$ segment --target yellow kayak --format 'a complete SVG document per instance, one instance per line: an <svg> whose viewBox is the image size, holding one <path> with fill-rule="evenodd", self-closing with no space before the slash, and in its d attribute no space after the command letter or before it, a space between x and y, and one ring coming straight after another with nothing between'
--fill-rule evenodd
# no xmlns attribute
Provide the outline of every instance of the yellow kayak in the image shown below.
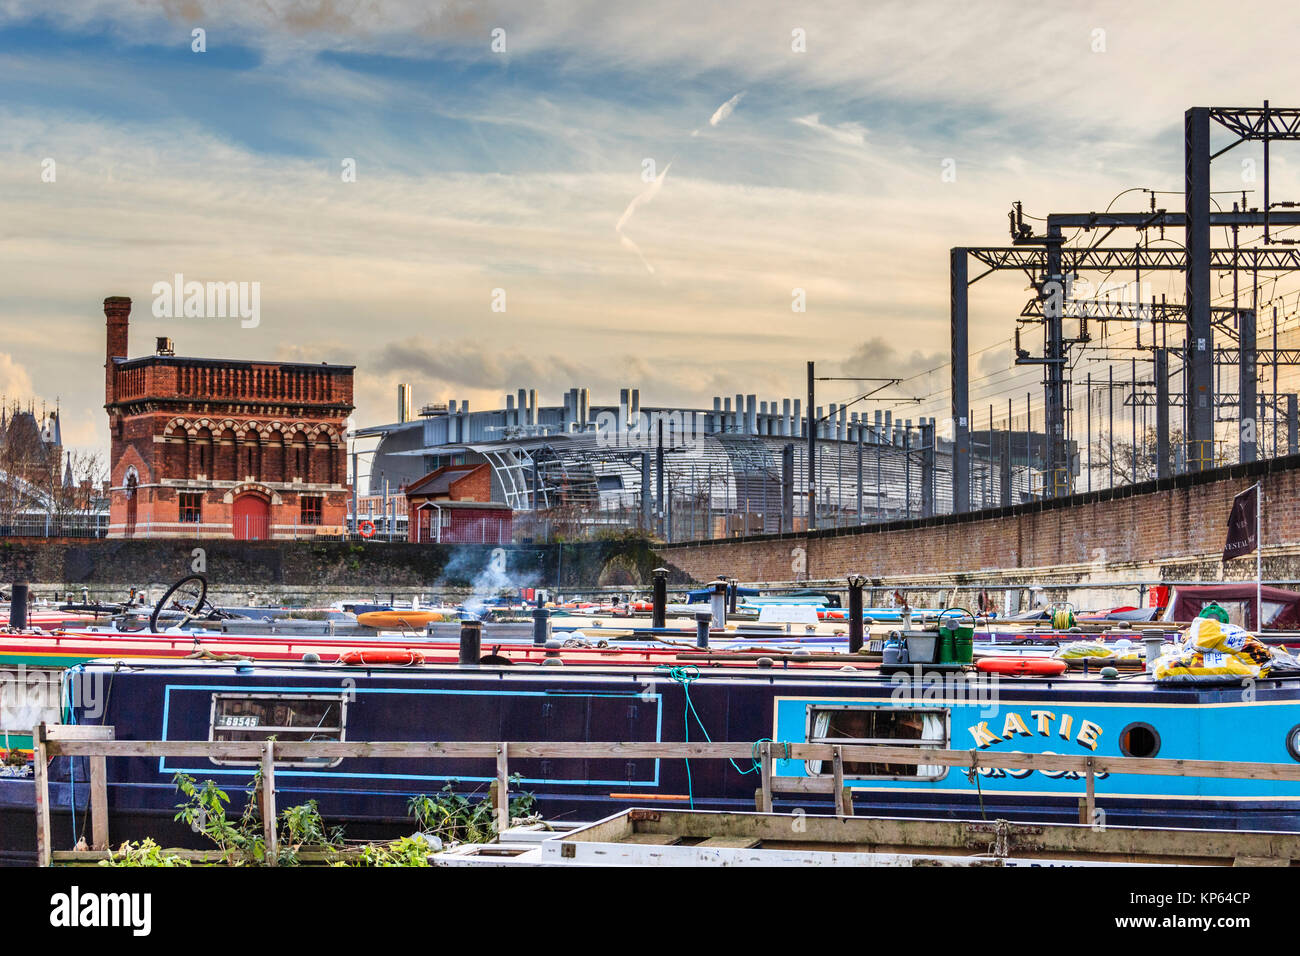
<svg viewBox="0 0 1300 956"><path fill-rule="evenodd" d="M430 623L438 623L457 620L457 616L444 611L420 610L390 610L368 612L357 615L357 624L378 629L415 629L422 628Z"/></svg>

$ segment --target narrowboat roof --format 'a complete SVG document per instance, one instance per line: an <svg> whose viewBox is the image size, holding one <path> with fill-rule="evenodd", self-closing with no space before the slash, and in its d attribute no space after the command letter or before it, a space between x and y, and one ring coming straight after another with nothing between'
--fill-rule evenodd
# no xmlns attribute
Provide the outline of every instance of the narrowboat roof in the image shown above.
<svg viewBox="0 0 1300 956"><path fill-rule="evenodd" d="M852 673L796 665L761 669L708 665L683 665L699 672L689 677L691 683L754 683L803 685L814 683L842 690L851 687L914 688L907 700L941 699L959 693L996 689L998 695L1014 698L1046 694L1067 699L1118 698L1135 701L1154 700L1171 704L1240 702L1242 690L1239 683L1158 685L1145 672L1110 680L1071 674L1049 678L994 678L986 674L926 672L919 682L908 674L883 674L873 669ZM98 659L73 667L72 671L112 671L119 677L130 674L189 679L200 677L257 684L269 680L282 680L289 674L308 680L365 680L385 683L458 680L465 682L539 682L550 684L605 682L619 684L674 681L674 669L663 666L539 665L481 665L474 667L447 664L344 666L334 664L180 661L173 659ZM1300 676L1265 678L1253 683L1257 696L1300 696Z"/></svg>

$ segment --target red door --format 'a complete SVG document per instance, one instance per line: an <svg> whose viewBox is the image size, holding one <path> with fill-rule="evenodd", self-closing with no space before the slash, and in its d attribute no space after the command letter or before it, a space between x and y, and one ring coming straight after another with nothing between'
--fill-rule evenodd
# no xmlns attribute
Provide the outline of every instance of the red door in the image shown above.
<svg viewBox="0 0 1300 956"><path fill-rule="evenodd" d="M260 540L270 538L270 513L269 502L263 497L253 494L244 494L234 500L232 514L233 537L238 540Z"/></svg>

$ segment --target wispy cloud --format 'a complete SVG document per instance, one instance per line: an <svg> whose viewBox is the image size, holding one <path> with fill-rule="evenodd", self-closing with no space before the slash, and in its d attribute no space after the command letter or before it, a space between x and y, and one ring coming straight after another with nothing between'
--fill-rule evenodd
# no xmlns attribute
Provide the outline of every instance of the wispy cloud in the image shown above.
<svg viewBox="0 0 1300 956"><path fill-rule="evenodd" d="M671 161L666 164L661 172L650 181L642 192L632 199L615 225L615 231L619 236L621 244L635 253L640 259L650 274L654 274L655 270L635 242L626 235L624 228L639 207L652 201L654 197L660 190L672 165Z"/></svg>
<svg viewBox="0 0 1300 956"><path fill-rule="evenodd" d="M867 130L862 124L850 121L834 125L822 124L819 114L814 113L809 115L795 118L794 122L814 130L825 135L838 142L853 146L865 146Z"/></svg>

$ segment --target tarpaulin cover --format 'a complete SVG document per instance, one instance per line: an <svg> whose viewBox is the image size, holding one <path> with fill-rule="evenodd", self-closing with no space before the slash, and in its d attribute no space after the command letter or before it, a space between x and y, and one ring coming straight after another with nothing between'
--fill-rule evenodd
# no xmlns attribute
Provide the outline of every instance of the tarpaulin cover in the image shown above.
<svg viewBox="0 0 1300 956"><path fill-rule="evenodd" d="M1189 622L1194 620L1205 605L1215 601L1229 611L1230 621L1251 631L1260 629L1256 619L1256 585L1251 582L1176 587L1162 621ZM1261 590L1263 606L1263 629L1287 630L1300 629L1300 592L1265 586Z"/></svg>

